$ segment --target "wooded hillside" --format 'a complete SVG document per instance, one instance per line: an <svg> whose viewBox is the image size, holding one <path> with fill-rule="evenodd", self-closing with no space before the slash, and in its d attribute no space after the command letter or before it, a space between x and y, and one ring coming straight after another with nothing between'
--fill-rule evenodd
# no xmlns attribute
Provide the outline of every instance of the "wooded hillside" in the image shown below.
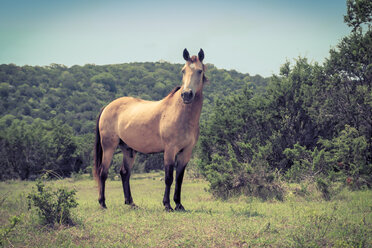
<svg viewBox="0 0 372 248"><path fill-rule="evenodd" d="M33 66L0 65L0 92L1 98L0 107L2 115L0 119L1 141L1 153L10 159L1 162L2 168L9 172L2 175L3 179L7 178L20 177L26 179L33 175L37 175L46 169L53 169L64 175L86 169L91 163L91 155L95 122L100 109L116 98L124 96L132 96L150 100L158 100L164 97L175 87L181 85L181 69L183 65L164 62L155 63L137 63L97 66L97 65L74 66L70 67L54 64L45 67ZM215 100L238 91L247 86L256 91L263 90L267 83L267 79L257 75L252 77L235 71L229 71L218 69L212 65L207 65L208 69L207 75L212 83L206 86L204 92L205 98L203 112L204 120ZM162 169L161 157L157 155L150 157L139 156L138 160L145 164L140 170ZM56 133L60 136L60 141L55 137Z"/></svg>

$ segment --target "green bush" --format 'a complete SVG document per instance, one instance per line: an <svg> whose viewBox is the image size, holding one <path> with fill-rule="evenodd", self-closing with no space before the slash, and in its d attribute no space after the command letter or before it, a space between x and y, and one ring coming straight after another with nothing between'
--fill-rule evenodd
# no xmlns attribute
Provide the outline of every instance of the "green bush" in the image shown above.
<svg viewBox="0 0 372 248"><path fill-rule="evenodd" d="M319 177L326 177L333 181L340 181L353 189L359 189L365 187L371 188L372 184L372 179L370 175L372 174L372 165L368 160L368 144L366 138L359 133L355 128L345 125L345 127L338 136L330 140L322 139L318 142L319 150L316 146L312 151L296 143L293 148L289 148L285 149L284 153L288 159L292 162L292 166L286 173L286 177L292 181L299 182L305 179L310 179L316 182ZM319 188L325 188L321 186Z"/></svg>
<svg viewBox="0 0 372 248"><path fill-rule="evenodd" d="M0 131L0 156L5 159L0 160L0 169L5 172L0 174L0 180L18 178L23 180L35 178L40 175L46 170L52 170L63 176L68 176L73 172L80 171L82 162L81 159L83 157L77 154L77 145L72 128L61 122L56 120L46 121L38 119L33 121L30 125L26 120L14 120L10 126Z"/></svg>
<svg viewBox="0 0 372 248"><path fill-rule="evenodd" d="M263 165L257 164L253 166L247 163L239 163L231 146L229 144L228 149L228 160L226 157L216 154L212 154L212 162L206 166L206 170L204 173L210 183L210 191L216 196L225 199L234 195L243 194L249 196L254 196L264 200L274 199L283 200L284 198L284 190L276 176L275 173L267 171Z"/></svg>
<svg viewBox="0 0 372 248"><path fill-rule="evenodd" d="M305 180L309 180L313 181L316 176L323 175L329 175L333 171L333 167L326 161L325 156L326 153L324 149L319 150L316 147L313 151L306 149L307 148L296 143L292 149L288 148L284 150L284 154L292 163L291 168L287 171L285 175L288 180L296 182L300 182Z"/></svg>
<svg viewBox="0 0 372 248"><path fill-rule="evenodd" d="M320 143L327 152L326 155L326 160L329 165L333 167L337 174L343 181L345 183L353 189L359 189L365 187L372 188L372 165L368 159L370 152L367 139L355 128L345 124L344 130L341 131L339 135L331 140L320 140Z"/></svg>
<svg viewBox="0 0 372 248"><path fill-rule="evenodd" d="M78 204L75 199L76 190L70 190L63 188L59 188L53 191L50 187L46 187L42 180L38 180L36 184L36 188L33 188L33 191L28 195L29 205L30 210L32 206L36 208L38 214L44 223L49 225L53 225L57 223L62 224L73 224L71 217L71 209L77 207Z"/></svg>

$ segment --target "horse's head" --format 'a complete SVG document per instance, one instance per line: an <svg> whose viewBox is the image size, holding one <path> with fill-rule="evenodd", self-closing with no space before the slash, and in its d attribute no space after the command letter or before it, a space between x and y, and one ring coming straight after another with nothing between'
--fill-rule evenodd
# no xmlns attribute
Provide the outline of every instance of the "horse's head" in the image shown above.
<svg viewBox="0 0 372 248"><path fill-rule="evenodd" d="M198 56L194 56L190 57L189 53L185 47L183 53L183 57L186 61L185 65L182 70L183 76L182 80L183 82L181 94L182 99L185 104L191 104L196 94L202 91L203 87L203 82L204 84L207 80L204 74L205 72L205 67L202 62L204 58L204 53L202 49L199 50Z"/></svg>

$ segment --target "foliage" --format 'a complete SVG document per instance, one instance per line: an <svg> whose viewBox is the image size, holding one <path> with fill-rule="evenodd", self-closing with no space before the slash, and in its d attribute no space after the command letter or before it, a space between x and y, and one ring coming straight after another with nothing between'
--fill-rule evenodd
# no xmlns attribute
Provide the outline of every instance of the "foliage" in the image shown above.
<svg viewBox="0 0 372 248"><path fill-rule="evenodd" d="M116 98L126 96L140 97L150 100L158 100L164 97L175 87L181 85L181 64L174 64L157 62L153 63L147 62L98 66L90 64L70 67L54 64L42 67L38 66L17 66L13 64L5 65L0 65L0 93L1 97L0 108L2 115L2 123L6 119L8 124L12 121L11 116L24 120L33 120L39 118L45 120L56 118L72 127L75 133L79 135L91 133L94 128L96 118L101 108ZM213 101L224 95L227 89L231 92L238 91L247 84L258 90L266 85L267 80L258 75L251 77L247 74L219 69L208 63L207 75L213 83L213 87L206 86L204 92L206 110ZM230 80L228 82L224 81L227 76Z"/></svg>
<svg viewBox="0 0 372 248"><path fill-rule="evenodd" d="M347 26L353 27L354 31L355 30L361 27L359 26L364 23L368 23L372 22L372 5L371 1L367 0L347 0L347 15L344 16L344 21L349 25Z"/></svg>
<svg viewBox="0 0 372 248"><path fill-rule="evenodd" d="M319 147L315 147L313 151L307 149L299 144L295 144L293 149L288 148L283 152L293 164L290 169L286 172L286 176L290 180L298 182L302 180L309 179L314 180L315 176L326 176L333 180L337 180L342 181L356 190L364 186L371 187L372 183L371 179L372 167L371 163L368 159L369 152L368 149L368 143L365 137L359 134L356 129L346 125L344 130L341 131L339 135L331 140L321 139L318 141Z"/></svg>
<svg viewBox="0 0 372 248"><path fill-rule="evenodd" d="M370 23L371 12L370 1L348 1L348 15L344 21L355 27L350 34L341 41L336 48L330 50L330 56L323 65L308 63L307 58L298 58L293 66L287 61L280 69L280 74L271 77L265 91L254 94L247 89L215 102L209 118L202 125L198 155L201 160L198 167L211 184L211 189L219 192L215 195L224 196L235 189L236 181L248 183L252 175L247 176L247 170L262 170L270 174L277 170L283 173L289 181L299 182L309 179L317 183L318 187L327 200L332 193L329 180L342 182L354 188L372 187L371 167L372 161L372 91L371 87L372 73L372 31ZM361 6L368 7L361 10Z"/></svg>
<svg viewBox="0 0 372 248"><path fill-rule="evenodd" d="M153 154L145 155L139 154L136 156L135 165L133 169L134 172L140 172L140 173L153 171L154 170L162 170L164 169L163 160L163 153L156 153L158 154Z"/></svg>
<svg viewBox="0 0 372 248"><path fill-rule="evenodd" d="M328 201L331 199L331 195L330 186L328 181L323 179L319 177L318 179L317 177L316 184L318 189L322 194L323 198Z"/></svg>
<svg viewBox="0 0 372 248"><path fill-rule="evenodd" d="M372 172L372 163L368 158L370 154L368 143L365 136L359 134L358 129L346 125L344 130L340 132L339 136L331 140L319 140L326 152L325 157L327 163L332 166L334 171L338 172L338 174L344 181L348 185L355 189L359 189L363 186L372 187L372 180L371 176Z"/></svg>
<svg viewBox="0 0 372 248"><path fill-rule="evenodd" d="M259 154L254 154L254 150L260 147L260 140L268 134L265 129L266 125L266 121L260 109L261 103L265 100L254 97L253 92L246 88L242 93L230 97L223 101L217 101L215 108L207 122L202 125L198 156L201 158L199 165L201 172L211 184L211 190L214 195L225 198L241 193L249 195L257 196L265 200L273 198L282 199L284 191L277 180L273 173L265 164L261 164L262 161Z"/></svg>
<svg viewBox="0 0 372 248"><path fill-rule="evenodd" d="M314 124L305 109L303 95L307 91L313 73L318 72L318 66L311 67L305 59L299 59L296 65L292 71L283 72L286 76L280 77L276 76L271 79L266 92L259 94L254 94L248 88L240 93L217 102L208 120L202 124L200 143L200 156L202 160L200 168L211 183L216 181L217 175L211 171L221 174L218 185L224 185L220 191L225 192L227 187L233 189L232 180L234 176L240 177L247 167L252 169L254 174L260 175L264 170L270 175L276 170L287 170L291 165L283 153L286 148L297 143L310 146L314 146ZM265 179L266 183L274 184L273 180ZM245 182L249 181L250 177L243 177ZM231 158L235 159L233 164L229 165ZM213 160L219 159L217 163ZM225 167L230 169L219 169ZM222 184L221 181L227 182Z"/></svg>
<svg viewBox="0 0 372 248"><path fill-rule="evenodd" d="M10 222L8 226L1 227L0 230L0 246L3 246L6 240L10 234L22 220L22 216L11 216L13 217L9 218L9 222Z"/></svg>
<svg viewBox="0 0 372 248"><path fill-rule="evenodd" d="M222 156L217 154L212 154L212 161L205 168L204 174L210 183L210 191L216 196L224 199L241 194L258 197L263 200L267 200L275 198L279 200L283 200L285 191L273 172L269 172L262 166L258 165L254 167L247 163L239 163L235 153L234 153L230 144L228 144L228 158Z"/></svg>
<svg viewBox="0 0 372 248"><path fill-rule="evenodd" d="M33 179L47 170L55 170L59 175L67 176L74 171L79 171L81 165L79 156L76 153L76 144L71 127L56 120L46 121L38 119L29 124L26 121L14 120L10 126L4 129L0 136L0 153L3 158L0 162L0 167L3 173L0 176L1 180L13 178L28 179Z"/></svg>
<svg viewBox="0 0 372 248"><path fill-rule="evenodd" d="M42 180L37 180L36 186L31 193L29 193L27 197L29 201L29 208L34 207L36 208L38 214L45 224L53 225L58 223L59 224L72 224L71 213L71 209L77 207L78 205L75 198L76 190L70 190L63 188L59 188L53 191L53 189L49 187L46 187Z"/></svg>
<svg viewBox="0 0 372 248"><path fill-rule="evenodd" d="M323 149L319 151L316 146L313 151L309 150L302 146L296 143L292 149L288 148L284 150L284 155L293 163L290 169L286 172L286 176L290 181L299 182L306 180L314 180L315 177L321 173L324 175L328 175L333 168L325 160L325 152Z"/></svg>

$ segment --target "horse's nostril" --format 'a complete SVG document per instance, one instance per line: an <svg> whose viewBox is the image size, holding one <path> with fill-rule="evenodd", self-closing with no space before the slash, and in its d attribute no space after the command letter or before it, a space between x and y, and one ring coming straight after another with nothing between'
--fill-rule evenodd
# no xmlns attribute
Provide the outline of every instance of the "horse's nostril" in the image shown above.
<svg viewBox="0 0 372 248"><path fill-rule="evenodd" d="M181 97L182 97L184 101L191 101L193 97L193 93L192 90L187 90L189 91L184 91L181 93Z"/></svg>
<svg viewBox="0 0 372 248"><path fill-rule="evenodd" d="M186 99L191 99L193 95L192 91L187 91L189 92L184 92L184 97L188 98Z"/></svg>

